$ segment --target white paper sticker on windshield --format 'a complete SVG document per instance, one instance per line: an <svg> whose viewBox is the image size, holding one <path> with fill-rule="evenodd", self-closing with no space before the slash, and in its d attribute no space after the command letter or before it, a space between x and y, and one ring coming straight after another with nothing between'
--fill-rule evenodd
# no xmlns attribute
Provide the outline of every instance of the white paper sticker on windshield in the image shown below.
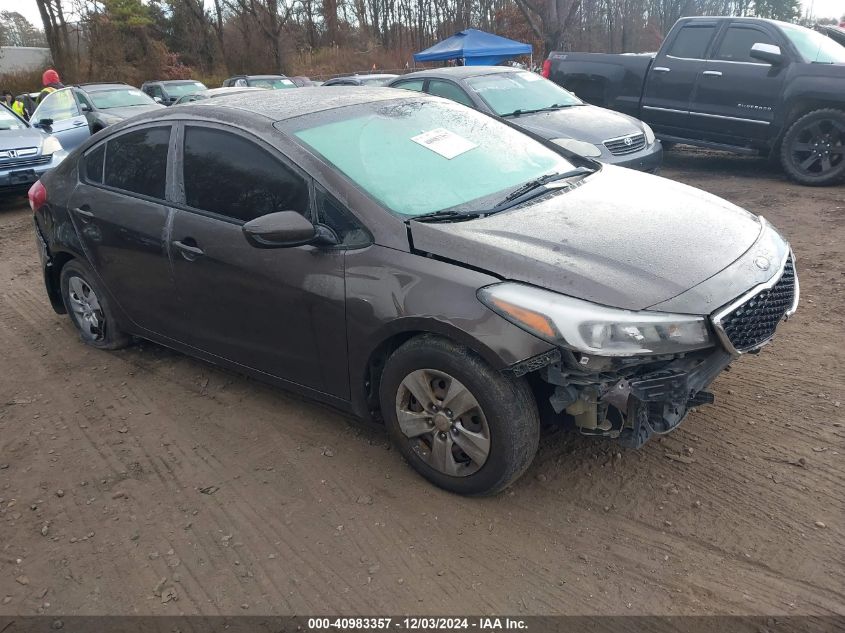
<svg viewBox="0 0 845 633"><path fill-rule="evenodd" d="M521 72L517 75L524 80L529 82L541 80L543 77L537 74L529 72Z"/></svg>
<svg viewBox="0 0 845 633"><path fill-rule="evenodd" d="M130 95L135 96L143 96L144 93L141 92L137 90L130 90L129 93Z"/></svg>
<svg viewBox="0 0 845 633"><path fill-rule="evenodd" d="M288 79L282 79L281 82L282 84L287 85L293 85L293 81Z"/></svg>
<svg viewBox="0 0 845 633"><path fill-rule="evenodd" d="M425 147L449 160L466 152L477 147L478 145L444 128L438 128L410 138L411 140Z"/></svg>

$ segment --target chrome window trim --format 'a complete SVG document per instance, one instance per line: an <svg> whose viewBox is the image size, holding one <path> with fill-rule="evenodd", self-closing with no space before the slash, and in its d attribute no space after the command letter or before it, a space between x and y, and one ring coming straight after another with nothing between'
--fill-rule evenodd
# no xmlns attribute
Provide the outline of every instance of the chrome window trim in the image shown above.
<svg viewBox="0 0 845 633"><path fill-rule="evenodd" d="M683 115L689 114L689 111L658 107L654 106L642 105L643 109L646 109L656 111L672 113L681 114L685 114Z"/></svg>
<svg viewBox="0 0 845 633"><path fill-rule="evenodd" d="M737 350L731 342L722 325L722 320L729 314L764 291L773 288L780 280L784 272L787 261L792 258L794 277L794 294L792 304L781 319L785 321L796 312L799 300L800 290L794 254L791 248L789 248L777 272L767 281L754 287L730 303L711 314L711 322L721 343L730 354L735 357L758 350L770 342L774 336L770 337L756 346L743 351Z"/></svg>

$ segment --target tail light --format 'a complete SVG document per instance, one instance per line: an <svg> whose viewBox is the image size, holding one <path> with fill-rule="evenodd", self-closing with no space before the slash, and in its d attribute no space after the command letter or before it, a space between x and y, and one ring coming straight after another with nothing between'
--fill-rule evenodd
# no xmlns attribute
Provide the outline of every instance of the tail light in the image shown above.
<svg viewBox="0 0 845 633"><path fill-rule="evenodd" d="M33 212L34 213L47 202L47 190L39 179L32 186L28 191L28 195L30 206Z"/></svg>
<svg viewBox="0 0 845 633"><path fill-rule="evenodd" d="M551 59L546 59L543 63L542 69L541 73L543 77L548 79L550 77L551 65Z"/></svg>

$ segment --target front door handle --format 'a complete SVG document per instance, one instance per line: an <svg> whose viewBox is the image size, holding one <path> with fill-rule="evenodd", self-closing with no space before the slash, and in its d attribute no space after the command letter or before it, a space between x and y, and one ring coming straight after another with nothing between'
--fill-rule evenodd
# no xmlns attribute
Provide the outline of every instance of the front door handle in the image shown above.
<svg viewBox="0 0 845 633"><path fill-rule="evenodd" d="M197 257L204 255L204 251L196 245L196 241L187 237L185 241L173 241L172 244L175 248L179 249L184 257L190 261ZM192 242L189 245L188 241Z"/></svg>
<svg viewBox="0 0 845 633"><path fill-rule="evenodd" d="M88 123L85 121L76 121L72 124L76 127L83 126L81 125L85 125Z"/></svg>
<svg viewBox="0 0 845 633"><path fill-rule="evenodd" d="M654 71L657 72L663 73L670 72L671 69L667 67L658 66L653 68Z"/></svg>
<svg viewBox="0 0 845 633"><path fill-rule="evenodd" d="M723 76L721 71L707 70L702 73L705 76L719 77Z"/></svg>

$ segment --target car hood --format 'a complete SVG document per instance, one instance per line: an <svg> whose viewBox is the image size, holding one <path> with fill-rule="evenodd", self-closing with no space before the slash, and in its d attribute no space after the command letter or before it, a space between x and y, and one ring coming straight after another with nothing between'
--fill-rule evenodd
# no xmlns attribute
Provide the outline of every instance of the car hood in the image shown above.
<svg viewBox="0 0 845 633"><path fill-rule="evenodd" d="M506 279L520 281L604 305L633 310L644 309L677 296L723 270L753 246L762 230L758 217L716 196L669 180L623 168L604 166L601 171L584 179L581 185L568 191L561 190L501 213L465 222L437 223L410 222L414 249L487 271Z"/></svg>
<svg viewBox="0 0 845 633"><path fill-rule="evenodd" d="M161 109L166 107L160 104L152 104L148 105L144 105L110 108L97 111L106 117L119 117L120 119L124 119L143 113Z"/></svg>
<svg viewBox="0 0 845 633"><path fill-rule="evenodd" d="M552 111L535 113L510 117L507 120L546 139L565 138L572 138L598 144L606 140L643 132L641 125L632 117L592 105L581 105L568 107Z"/></svg>
<svg viewBox="0 0 845 633"><path fill-rule="evenodd" d="M40 130L33 128L25 128L16 130L0 130L0 150L34 147L40 147L45 135Z"/></svg>

